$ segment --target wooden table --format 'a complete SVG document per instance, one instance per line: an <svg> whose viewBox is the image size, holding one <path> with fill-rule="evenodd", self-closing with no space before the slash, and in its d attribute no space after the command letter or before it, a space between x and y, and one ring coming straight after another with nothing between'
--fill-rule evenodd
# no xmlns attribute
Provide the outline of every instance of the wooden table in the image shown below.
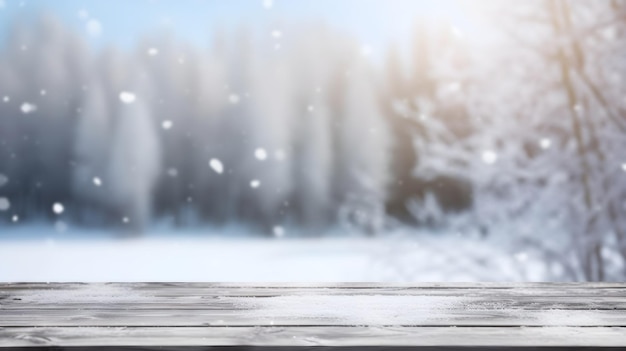
<svg viewBox="0 0 626 351"><path fill-rule="evenodd" d="M366 349L449 350L470 347L477 349L497 349L572 348L585 347L626 349L626 284L418 284L412 285L344 284L306 285L284 284L151 283L71 284L21 283L17 284L0 284L0 348L108 349L204 349L208 346L218 346L210 349L291 349L306 348L358 350Z"/></svg>

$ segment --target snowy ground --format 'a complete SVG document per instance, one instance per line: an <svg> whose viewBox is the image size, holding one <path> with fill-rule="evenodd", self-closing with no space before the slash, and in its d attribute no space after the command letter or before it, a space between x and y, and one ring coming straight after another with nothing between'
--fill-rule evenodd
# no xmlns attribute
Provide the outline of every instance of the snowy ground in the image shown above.
<svg viewBox="0 0 626 351"><path fill-rule="evenodd" d="M414 235L412 239L404 234L393 238L372 238L352 237L317 239L258 239L242 238L228 239L188 233L176 236L155 233L139 239L120 239L102 233L45 237L31 230L0 234L0 281L8 282L25 281L119 281L208 281L231 282L344 282L495 281L544 281L548 279L543 264L526 253L506 252L498 245L482 240L452 236Z"/></svg>

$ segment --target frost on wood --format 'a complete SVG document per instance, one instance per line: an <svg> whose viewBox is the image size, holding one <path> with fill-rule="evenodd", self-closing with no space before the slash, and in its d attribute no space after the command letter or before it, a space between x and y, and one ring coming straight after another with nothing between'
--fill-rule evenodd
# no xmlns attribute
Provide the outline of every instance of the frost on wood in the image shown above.
<svg viewBox="0 0 626 351"><path fill-rule="evenodd" d="M375 296L359 295L347 296L309 295L299 296L279 296L253 300L240 303L238 307L251 310L251 315L257 318L261 318L271 321L272 319L283 320L292 318L296 320L314 320L320 323L339 323L347 325L416 325L425 324L440 317L442 311L452 310L463 305L464 299L456 296L452 297L436 296Z"/></svg>

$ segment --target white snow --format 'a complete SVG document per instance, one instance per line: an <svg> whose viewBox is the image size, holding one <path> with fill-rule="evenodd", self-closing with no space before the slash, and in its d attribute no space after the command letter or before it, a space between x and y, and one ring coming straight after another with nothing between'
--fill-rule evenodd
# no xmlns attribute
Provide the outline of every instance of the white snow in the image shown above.
<svg viewBox="0 0 626 351"><path fill-rule="evenodd" d="M65 210L63 205L60 203L54 203L52 207L53 212L58 215L62 214L64 211Z"/></svg>
<svg viewBox="0 0 626 351"><path fill-rule="evenodd" d="M525 252L518 252L520 253L516 253L514 256L518 261L523 262L528 260L528 254Z"/></svg>
<svg viewBox="0 0 626 351"><path fill-rule="evenodd" d="M550 148L552 144L551 140L547 138L544 138L540 140L540 145L542 149L548 149Z"/></svg>
<svg viewBox="0 0 626 351"><path fill-rule="evenodd" d="M8 103L10 101L10 97L8 96L4 96L3 98L3 102Z"/></svg>
<svg viewBox="0 0 626 351"><path fill-rule="evenodd" d="M491 150L485 150L482 154L482 158L483 162L490 165L496 163L498 159L498 154L495 152Z"/></svg>
<svg viewBox="0 0 626 351"><path fill-rule="evenodd" d="M149 48L147 52L149 56L156 56L158 53L158 49L154 48Z"/></svg>
<svg viewBox="0 0 626 351"><path fill-rule="evenodd" d="M347 325L409 325L426 324L434 318L441 318L440 310L450 310L463 303L468 299L457 296L445 296L357 295L346 296L338 295L323 295L276 296L259 299L240 299L233 301L249 312L252 316L269 320L279 319L283 320L291 318L302 320L314 320L324 323L340 322Z"/></svg>
<svg viewBox="0 0 626 351"><path fill-rule="evenodd" d="M464 36L463 31L461 31L458 27L454 26L452 26L451 30L454 36L458 38L463 38Z"/></svg>
<svg viewBox="0 0 626 351"><path fill-rule="evenodd" d="M16 223L17 222L19 221L19 216L17 215L13 215L12 218L12 222Z"/></svg>
<svg viewBox="0 0 626 351"><path fill-rule="evenodd" d="M273 7L274 3L274 1L272 0L263 0L262 3L263 7L266 9L271 9Z"/></svg>
<svg viewBox="0 0 626 351"><path fill-rule="evenodd" d="M625 171L626 173L626 163L623 163L621 167L623 171Z"/></svg>
<svg viewBox="0 0 626 351"><path fill-rule="evenodd" d="M98 20L94 19L89 19L86 24L85 27L88 34L93 37L97 37L101 35L102 33L102 26L100 22Z"/></svg>
<svg viewBox="0 0 626 351"><path fill-rule="evenodd" d="M222 174L224 170L224 167L221 161L217 159L214 158L209 161L210 168L211 167L216 173L221 174Z"/></svg>
<svg viewBox="0 0 626 351"><path fill-rule="evenodd" d="M1 187L7 184L9 180L7 176L1 173L0 174L0 187Z"/></svg>
<svg viewBox="0 0 626 351"><path fill-rule="evenodd" d="M42 96L46 96L47 95L47 91L44 89L43 88L40 92L41 97Z"/></svg>
<svg viewBox="0 0 626 351"><path fill-rule="evenodd" d="M228 99L231 104L238 104L240 100L240 99L239 95L235 94L231 94Z"/></svg>
<svg viewBox="0 0 626 351"><path fill-rule="evenodd" d="M361 55L367 57L372 55L373 50L371 46L366 44L361 47Z"/></svg>
<svg viewBox="0 0 626 351"><path fill-rule="evenodd" d="M129 223L130 221L131 220L127 217L123 217L122 220L123 223Z"/></svg>
<svg viewBox="0 0 626 351"><path fill-rule="evenodd" d="M543 281L551 280L545 265L537 255L527 252L524 261L505 251L500 243L450 235L431 235L423 233L410 233L410 237L396 238L329 237L322 239L297 238L296 232L279 240L246 238L247 230L233 227L187 231L177 230L174 236L169 230L151 232L142 238L119 240L114 233L99 231L84 232L68 227L65 233L56 233L49 228L20 227L0 228L0 267L12 267L0 270L0 281L78 281L91 282L114 281L180 281L259 282L416 282ZM267 308L289 303L284 301L268 301ZM326 301L317 301L327 307ZM122 221L128 223L126 216Z"/></svg>
<svg viewBox="0 0 626 351"><path fill-rule="evenodd" d="M250 187L254 189L259 188L261 184L262 183L258 180L255 179L250 182Z"/></svg>
<svg viewBox="0 0 626 351"><path fill-rule="evenodd" d="M134 93L126 91L122 91L119 95L119 100L126 104L130 104L136 101L136 96Z"/></svg>
<svg viewBox="0 0 626 351"><path fill-rule="evenodd" d="M275 226L273 229L273 233L275 237L279 237L279 238L284 236L285 235L285 231L283 227L281 226Z"/></svg>
<svg viewBox="0 0 626 351"><path fill-rule="evenodd" d="M0 197L0 211L6 211L10 209L10 202L8 198L4 197Z"/></svg>
<svg viewBox="0 0 626 351"><path fill-rule="evenodd" d="M175 168L172 168L168 169L167 173L170 177L174 178L178 176L178 170Z"/></svg>
<svg viewBox="0 0 626 351"><path fill-rule="evenodd" d="M34 112L37 110L37 106L31 103L25 102L21 105L20 109L23 114L29 114Z"/></svg>
<svg viewBox="0 0 626 351"><path fill-rule="evenodd" d="M94 185L98 187L102 186L102 182L100 178L98 177L94 177L93 180L92 179Z"/></svg>
<svg viewBox="0 0 626 351"><path fill-rule="evenodd" d="M173 126L173 122L169 120L166 120L162 122L162 127L164 130L168 130L172 128Z"/></svg>
<svg viewBox="0 0 626 351"><path fill-rule="evenodd" d="M266 160L268 155L266 150L262 148L257 148L254 154L257 159L261 161L265 161Z"/></svg>
<svg viewBox="0 0 626 351"><path fill-rule="evenodd" d="M278 39L282 37L282 32L279 30L273 30L271 33L272 37L276 38L277 39Z"/></svg>

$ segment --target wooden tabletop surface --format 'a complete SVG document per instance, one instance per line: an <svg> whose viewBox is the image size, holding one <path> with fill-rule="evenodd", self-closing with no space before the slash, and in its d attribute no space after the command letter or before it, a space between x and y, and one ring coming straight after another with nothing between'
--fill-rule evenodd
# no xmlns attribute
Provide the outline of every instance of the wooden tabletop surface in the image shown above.
<svg viewBox="0 0 626 351"><path fill-rule="evenodd" d="M191 347L224 346L301 347L319 346L332 347L453 347L462 346L487 347L626 347L626 284L424 284L402 285L366 284L323 284L317 285L285 284L153 283L119 283L85 284L63 283L0 284L0 348L35 347Z"/></svg>

